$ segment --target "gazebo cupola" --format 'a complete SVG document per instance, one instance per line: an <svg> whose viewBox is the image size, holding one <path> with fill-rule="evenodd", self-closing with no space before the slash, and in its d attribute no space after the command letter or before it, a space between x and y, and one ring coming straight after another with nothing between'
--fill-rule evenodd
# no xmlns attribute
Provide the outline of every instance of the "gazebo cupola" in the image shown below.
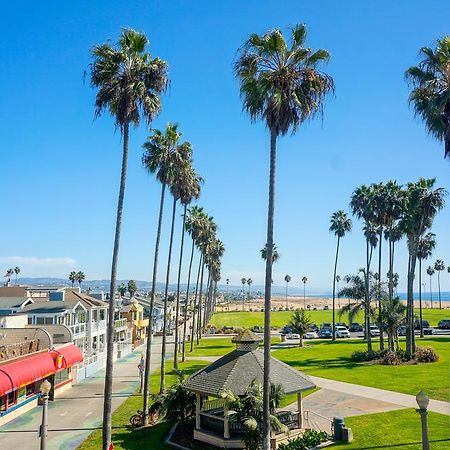
<svg viewBox="0 0 450 450"><path fill-rule="evenodd" d="M256 350L259 346L260 342L263 340L256 335L256 334L249 330L244 330L242 333L236 336L231 341L236 344L236 350L245 351L251 351Z"/></svg>

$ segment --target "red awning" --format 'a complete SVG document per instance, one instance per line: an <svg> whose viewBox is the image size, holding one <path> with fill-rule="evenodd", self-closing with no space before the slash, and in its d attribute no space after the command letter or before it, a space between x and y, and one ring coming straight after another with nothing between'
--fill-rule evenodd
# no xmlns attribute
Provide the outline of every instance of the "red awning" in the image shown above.
<svg viewBox="0 0 450 450"><path fill-rule="evenodd" d="M42 379L54 373L55 371L55 366L54 361L49 352L39 353L40 354L31 355L15 361L0 364L0 396L8 392L22 387L26 385Z"/></svg>
<svg viewBox="0 0 450 450"><path fill-rule="evenodd" d="M61 347L51 351L50 353L53 359L56 372L57 371L62 370L75 364L83 361L83 356L80 349L74 345L69 345L67 346Z"/></svg>

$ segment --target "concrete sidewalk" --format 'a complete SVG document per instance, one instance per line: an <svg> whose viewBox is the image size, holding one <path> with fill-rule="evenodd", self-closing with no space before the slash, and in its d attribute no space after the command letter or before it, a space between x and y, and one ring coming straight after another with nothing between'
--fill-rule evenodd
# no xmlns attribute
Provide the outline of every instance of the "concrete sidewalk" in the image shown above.
<svg viewBox="0 0 450 450"><path fill-rule="evenodd" d="M408 408L418 408L415 396L376 388L337 381L309 375L311 379L318 387L333 391L350 394L368 399L377 400L390 404ZM430 411L446 415L450 415L450 403L443 401L435 400L431 399L428 408Z"/></svg>
<svg viewBox="0 0 450 450"><path fill-rule="evenodd" d="M105 369L76 384L53 402L49 403L49 417L48 450L73 450L95 429L101 426L103 413L103 394ZM24 450L39 449L38 429L41 422L42 408L37 407L0 428L0 449L9 450L17 449ZM129 355L119 360L114 364L113 397L112 403L113 411L135 392L139 385L139 375L137 366L139 362L141 352L145 351L145 346L141 346ZM161 338L156 338L152 347L152 371L160 367Z"/></svg>

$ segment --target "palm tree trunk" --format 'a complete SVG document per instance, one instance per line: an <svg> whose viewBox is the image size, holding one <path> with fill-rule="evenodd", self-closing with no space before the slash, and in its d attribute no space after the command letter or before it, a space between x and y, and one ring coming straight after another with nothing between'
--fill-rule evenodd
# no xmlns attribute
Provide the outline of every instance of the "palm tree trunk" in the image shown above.
<svg viewBox="0 0 450 450"><path fill-rule="evenodd" d="M201 252L200 256L197 277L195 292L194 299L193 311L192 328L191 336L190 351L191 352L193 351L195 334L196 334L196 320L197 310L196 312L197 305L198 291L200 276L203 258L203 254Z"/></svg>
<svg viewBox="0 0 450 450"><path fill-rule="evenodd" d="M371 257L369 248L370 246L369 240L366 240L366 264L365 283L366 291L365 296L366 294L365 309L365 336L366 334L368 352L372 354L372 344L370 330L370 288L369 284L370 280L369 274L370 268L370 263Z"/></svg>
<svg viewBox="0 0 450 450"><path fill-rule="evenodd" d="M287 311L288 309L288 303L287 299L288 289L288 282L286 282L285 298L286 308Z"/></svg>
<svg viewBox="0 0 450 450"><path fill-rule="evenodd" d="M340 237L338 235L337 242L337 243L334 268L333 279L333 284L332 305L332 340L334 341L336 340L335 329L335 292L336 278L337 270L338 258L340 241Z"/></svg>
<svg viewBox="0 0 450 450"><path fill-rule="evenodd" d="M164 205L164 200L166 185L167 184L163 183L161 189L158 223L155 245L153 270L152 279L152 284L150 300L150 314L147 335L146 355L145 362L143 398L143 418L144 426L148 424L149 391L150 383L151 357L151 350L153 330L153 315L155 295L157 271L162 222Z"/></svg>
<svg viewBox="0 0 450 450"><path fill-rule="evenodd" d="M431 275L429 276L430 280L430 295L431 309L433 309L433 304L432 287L432 277Z"/></svg>
<svg viewBox="0 0 450 450"><path fill-rule="evenodd" d="M187 209L187 204L185 204L184 207L182 225L182 230L180 248L180 253L178 270L177 285L176 304L175 327L175 334L174 357L174 369L178 371L178 367L179 335L179 322L180 308L179 304L180 296L180 289L181 273L183 257L183 253L185 230L185 225Z"/></svg>
<svg viewBox="0 0 450 450"><path fill-rule="evenodd" d="M422 260L423 259L419 258L419 310L420 330L420 337L423 338L424 336L423 332L422 315Z"/></svg>
<svg viewBox="0 0 450 450"><path fill-rule="evenodd" d="M113 371L114 326L115 292L119 251L124 198L127 172L129 135L129 125L127 121L123 126L123 149L121 175L117 209L115 234L111 270L109 305L109 310L107 326L107 353L104 392L104 403L102 433L102 449L107 450L111 442L112 412L112 393Z"/></svg>
<svg viewBox="0 0 450 450"><path fill-rule="evenodd" d="M201 269L200 281L199 292L198 311L197 330L196 341L198 346L202 335L202 302L202 298L203 288L204 278L205 258L203 258L203 261Z"/></svg>
<svg viewBox="0 0 450 450"><path fill-rule="evenodd" d="M277 134L275 130L271 130L270 135L270 160L269 183L268 209L267 236L266 249L267 249L265 281L264 322L264 364L263 387L263 450L270 450L270 357L271 305L271 289L272 275L273 253L274 204L275 202L275 182L276 160L276 146Z"/></svg>
<svg viewBox="0 0 450 450"><path fill-rule="evenodd" d="M393 244L391 238L391 227L389 235L389 283L388 287L389 293L389 300L393 300Z"/></svg>
<svg viewBox="0 0 450 450"><path fill-rule="evenodd" d="M164 296L164 309L163 326L162 347L161 351L160 386L160 393L165 392L165 366L168 326L167 321L168 297L168 293L170 273L171 259L173 243L175 218L177 200L174 196L173 204L170 235L168 256L166 272L166 280Z"/></svg>
<svg viewBox="0 0 450 450"><path fill-rule="evenodd" d="M211 281L211 273L209 269L208 270L208 274L206 286L206 295L204 308L203 315L203 324L202 329L203 335L206 331L207 321L208 319L210 295Z"/></svg>
<svg viewBox="0 0 450 450"><path fill-rule="evenodd" d="M406 354L407 358L411 358L415 351L414 319L414 281L416 258L416 254L410 254L408 262L408 269L407 292L407 304L406 347Z"/></svg>
<svg viewBox="0 0 450 450"><path fill-rule="evenodd" d="M183 335L182 348L182 362L186 361L185 360L186 344L187 325L188 317L189 293L191 273L193 260L194 255L195 243L194 239L192 239L192 244L190 260L188 272L188 278L187 283L186 296L184 310Z"/></svg>
<svg viewBox="0 0 450 450"><path fill-rule="evenodd" d="M378 272L379 276L378 283L378 313L381 320L382 314L382 310L381 291L382 275L381 271L382 267L382 247L383 229L384 228L380 227L379 236L379 244L378 267ZM380 319L380 335L379 339L380 343L380 350L384 350L384 342L383 329L383 325Z"/></svg>
<svg viewBox="0 0 450 450"><path fill-rule="evenodd" d="M441 296L440 279L440 270L437 271L438 279L438 285L439 301L439 309L442 309Z"/></svg>

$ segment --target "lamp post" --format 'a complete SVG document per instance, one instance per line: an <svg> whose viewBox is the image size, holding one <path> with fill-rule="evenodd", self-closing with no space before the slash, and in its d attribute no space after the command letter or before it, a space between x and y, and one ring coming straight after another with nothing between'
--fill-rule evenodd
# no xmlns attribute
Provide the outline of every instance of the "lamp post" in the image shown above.
<svg viewBox="0 0 450 450"><path fill-rule="evenodd" d="M49 395L51 388L51 384L48 380L44 380L41 384L40 389L42 401L43 408L42 413L42 422L40 428L40 450L47 450L47 442L48 420L48 405Z"/></svg>
<svg viewBox="0 0 450 450"><path fill-rule="evenodd" d="M421 391L416 395L416 400L419 407L416 411L420 414L421 418L422 438L422 450L430 450L428 435L427 420L427 413L428 415L427 409L429 402L429 398L425 392Z"/></svg>

